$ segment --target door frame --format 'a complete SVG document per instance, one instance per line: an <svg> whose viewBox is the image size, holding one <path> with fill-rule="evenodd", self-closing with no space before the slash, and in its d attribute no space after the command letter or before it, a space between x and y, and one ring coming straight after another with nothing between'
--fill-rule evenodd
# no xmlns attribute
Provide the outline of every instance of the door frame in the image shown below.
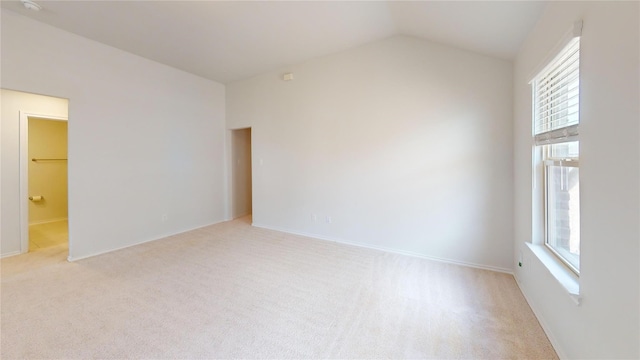
<svg viewBox="0 0 640 360"><path fill-rule="evenodd" d="M20 232L21 242L20 253L27 253L29 249L29 221L28 178L28 167L29 163L28 154L28 142L29 118L38 118L55 121L64 121L68 122L68 117L63 117L58 115L42 114L20 111L19 114L20 121L19 136L19 142L20 146L19 153L20 173L19 177L20 181ZM69 240L69 248L72 243ZM67 155L68 153L68 144L67 146Z"/></svg>
<svg viewBox="0 0 640 360"><path fill-rule="evenodd" d="M233 173L235 165L233 162L233 132L240 130L250 130L250 137L249 137L251 152L250 151L251 161L251 202L252 214L255 210L254 206L255 182L254 139L254 128L251 126L243 126L245 127L231 128L227 129L227 142L226 146L228 155L226 156L227 166L226 188L227 196L226 216L227 220L234 220L234 210L233 206L234 198L234 188Z"/></svg>

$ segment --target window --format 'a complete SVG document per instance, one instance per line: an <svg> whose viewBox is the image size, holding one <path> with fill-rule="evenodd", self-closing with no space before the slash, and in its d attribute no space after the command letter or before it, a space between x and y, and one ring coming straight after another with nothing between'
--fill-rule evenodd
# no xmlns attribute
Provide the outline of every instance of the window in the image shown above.
<svg viewBox="0 0 640 360"><path fill-rule="evenodd" d="M580 37L574 37L560 53L533 81L533 101L534 105L533 132L535 150L537 154L535 168L542 172L539 177L542 183L542 195L539 200L544 210L544 244L568 267L578 275L580 270L580 213L579 156L579 71Z"/></svg>

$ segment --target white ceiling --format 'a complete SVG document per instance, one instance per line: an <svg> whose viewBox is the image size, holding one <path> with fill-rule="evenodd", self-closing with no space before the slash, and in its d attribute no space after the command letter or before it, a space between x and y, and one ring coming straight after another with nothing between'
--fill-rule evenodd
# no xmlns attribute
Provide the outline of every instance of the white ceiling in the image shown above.
<svg viewBox="0 0 640 360"><path fill-rule="evenodd" d="M43 10L36 12L25 9L19 1L2 1L2 8L9 9L51 25L141 56L223 83L235 81L399 34L415 36L505 59L512 59L541 13L545 3L538 1L454 1L394 2L372 1L335 2L323 1L289 2L199 1L70 1L38 0Z"/></svg>

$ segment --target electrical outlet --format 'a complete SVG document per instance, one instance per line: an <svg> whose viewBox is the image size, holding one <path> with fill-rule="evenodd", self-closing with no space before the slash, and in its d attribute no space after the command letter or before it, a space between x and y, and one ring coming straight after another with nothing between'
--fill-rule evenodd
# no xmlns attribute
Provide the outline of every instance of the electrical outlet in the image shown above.
<svg viewBox="0 0 640 360"><path fill-rule="evenodd" d="M523 254L520 250L518 260L518 266L521 267L523 266Z"/></svg>
<svg viewBox="0 0 640 360"><path fill-rule="evenodd" d="M166 222L168 219L168 214L163 214L161 218L162 222Z"/></svg>
<svg viewBox="0 0 640 360"><path fill-rule="evenodd" d="M314 223L317 222L317 216L316 214L312 214L312 219Z"/></svg>
<svg viewBox="0 0 640 360"><path fill-rule="evenodd" d="M332 223L332 217L330 216L326 216L326 223Z"/></svg>

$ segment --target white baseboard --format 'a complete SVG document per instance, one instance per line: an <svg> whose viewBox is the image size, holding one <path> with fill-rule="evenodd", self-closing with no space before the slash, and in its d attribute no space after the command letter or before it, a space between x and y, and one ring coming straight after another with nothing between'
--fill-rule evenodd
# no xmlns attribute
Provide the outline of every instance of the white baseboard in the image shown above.
<svg viewBox="0 0 640 360"><path fill-rule="evenodd" d="M283 232L296 235L348 245L377 250L392 253L414 257L451 264L505 273L513 275L513 270L504 268L481 264L460 261L436 257L418 253L396 249L349 241L316 234L308 233L277 227L270 226L254 223L251 226Z"/></svg>
<svg viewBox="0 0 640 360"><path fill-rule="evenodd" d="M4 258L18 255L23 254L19 251L14 251L12 252L11 252L3 254L0 255L0 258Z"/></svg>
<svg viewBox="0 0 640 360"><path fill-rule="evenodd" d="M187 232L206 227L221 223L227 220L220 220L207 224L183 230L176 232L163 235L159 237L156 237L131 244L116 248L77 257L72 257L70 254L67 258L67 261L72 262L81 260L113 252L132 247L146 243L163 239L172 236L181 234Z"/></svg>
<svg viewBox="0 0 640 360"><path fill-rule="evenodd" d="M34 222L30 222L28 226L37 225L51 223L63 221L67 221L69 219L66 217L62 218L60 218L47 220Z"/></svg>
<svg viewBox="0 0 640 360"><path fill-rule="evenodd" d="M514 273L514 278L518 287L520 290L529 306L532 310L555 351L560 359L569 359L561 348L560 344L551 331L548 325L538 309L536 304L529 298L523 289L519 280L515 272Z"/></svg>

